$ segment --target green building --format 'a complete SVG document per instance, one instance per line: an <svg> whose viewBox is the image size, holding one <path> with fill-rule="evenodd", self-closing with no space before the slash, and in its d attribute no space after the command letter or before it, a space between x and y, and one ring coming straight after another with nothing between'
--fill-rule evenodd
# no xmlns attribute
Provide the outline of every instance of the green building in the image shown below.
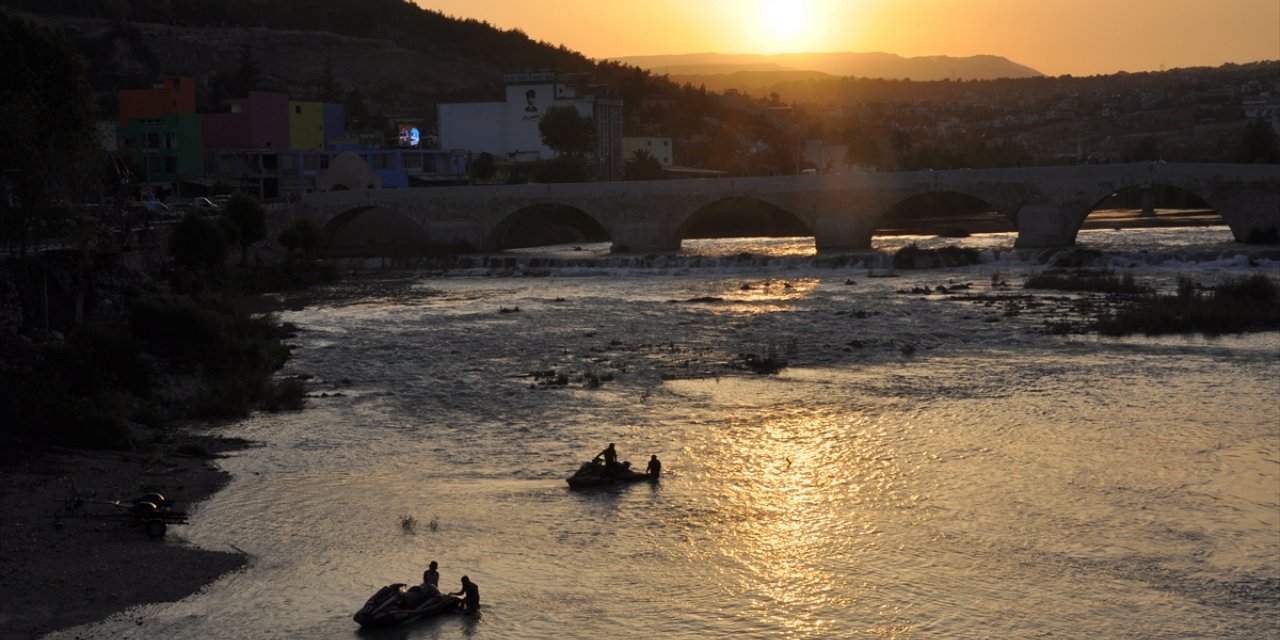
<svg viewBox="0 0 1280 640"><path fill-rule="evenodd" d="M144 192L149 191L158 197L171 196L185 197L183 182L195 183L204 177L204 162L202 120L198 114L174 113L152 118L132 119L118 129L119 152L131 160L136 171L135 179Z"/></svg>

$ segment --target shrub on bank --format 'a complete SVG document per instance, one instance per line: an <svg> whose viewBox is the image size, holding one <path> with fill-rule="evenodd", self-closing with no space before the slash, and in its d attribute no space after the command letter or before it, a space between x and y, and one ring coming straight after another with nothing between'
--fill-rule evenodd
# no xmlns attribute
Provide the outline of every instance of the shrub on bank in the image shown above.
<svg viewBox="0 0 1280 640"><path fill-rule="evenodd" d="M913 243L897 251L893 257L893 264L896 269L928 269L946 267L964 266L978 264L981 258L980 252L973 248L968 248L949 246L936 249L923 249Z"/></svg>
<svg viewBox="0 0 1280 640"><path fill-rule="evenodd" d="M1149 286L1137 284L1133 274L1129 273L1119 276L1109 270L1099 272L1078 272L1074 273L1058 272L1048 272L1032 275L1024 282L1024 289L1044 289L1064 291L1080 291L1123 294L1140 294L1153 292Z"/></svg>
<svg viewBox="0 0 1280 640"><path fill-rule="evenodd" d="M1110 312L1101 313L1095 325L1102 334L1117 336L1139 333L1157 335L1173 333L1201 333L1213 335L1280 328L1280 285L1267 276L1259 274L1240 279L1230 280L1205 291L1188 279L1181 279L1176 293L1169 295L1152 294Z"/></svg>

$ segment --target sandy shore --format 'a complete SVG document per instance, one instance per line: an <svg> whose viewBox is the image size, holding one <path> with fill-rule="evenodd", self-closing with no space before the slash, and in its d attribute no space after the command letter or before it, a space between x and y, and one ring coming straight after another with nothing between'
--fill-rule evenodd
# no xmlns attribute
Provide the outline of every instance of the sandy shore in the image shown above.
<svg viewBox="0 0 1280 640"><path fill-rule="evenodd" d="M216 464L219 454L247 446L246 442L189 434L137 451L89 451L62 449L38 451L7 451L0 458L0 640L34 638L61 628L97 621L138 604L179 600L244 564L244 557L231 551L209 551L186 546L169 537L151 540L138 522L102 520L78 517L54 518L56 510L71 494L72 480L82 496L103 500L130 501L146 493L157 492L186 510L213 495L230 479ZM108 513L115 507L91 504L94 513Z"/></svg>

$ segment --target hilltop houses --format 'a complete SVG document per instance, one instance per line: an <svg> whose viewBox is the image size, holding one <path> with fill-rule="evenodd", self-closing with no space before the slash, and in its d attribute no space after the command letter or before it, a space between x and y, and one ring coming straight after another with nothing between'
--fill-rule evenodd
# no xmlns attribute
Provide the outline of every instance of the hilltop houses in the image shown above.
<svg viewBox="0 0 1280 640"><path fill-rule="evenodd" d="M354 153L369 165L383 187L404 187L441 180L456 182L466 177L466 162L459 162L455 154L429 148L386 148L381 135L350 135L345 126L345 108L340 104L291 100L285 93L252 91L246 97L227 103L225 111L197 113L194 78L166 77L155 88L119 91L119 116L116 128L116 150L131 163L140 195L186 197L202 194L219 184L239 189L263 200L285 199L318 189L333 157L346 152Z"/></svg>
<svg viewBox="0 0 1280 640"><path fill-rule="evenodd" d="M554 158L555 152L542 142L539 123L543 114L552 107L572 107L582 116L596 122L597 141L591 169L596 180L620 180L623 172L622 99L613 97L611 88L588 85L586 75L560 75L552 70L504 75L505 99L500 102L443 103L437 106L440 148L464 150L473 154L488 153L501 160L517 164L528 163Z"/></svg>

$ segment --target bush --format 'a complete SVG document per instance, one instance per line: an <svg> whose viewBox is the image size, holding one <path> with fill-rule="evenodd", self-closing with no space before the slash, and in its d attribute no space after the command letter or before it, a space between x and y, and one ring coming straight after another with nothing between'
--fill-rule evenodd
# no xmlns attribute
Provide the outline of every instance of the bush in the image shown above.
<svg viewBox="0 0 1280 640"><path fill-rule="evenodd" d="M195 213L190 213L179 222L170 238L169 250L175 261L184 266L196 268L215 268L225 264L228 247L228 238L221 225L215 221Z"/></svg>
<svg viewBox="0 0 1280 640"><path fill-rule="evenodd" d="M1152 289L1148 286L1137 284L1131 272L1119 277L1109 270L1095 273L1084 272L1076 273L1048 272L1031 276L1024 282L1024 289L1047 289L1065 291L1081 291L1128 294L1150 293Z"/></svg>
<svg viewBox="0 0 1280 640"><path fill-rule="evenodd" d="M1280 287L1266 275L1255 275L1242 279L1231 280L1211 289L1207 295L1201 294L1196 286L1188 280L1180 280L1177 294L1146 296L1111 313L1102 313L1095 324L1100 332L1107 335L1127 335L1140 332L1150 336L1172 333L1201 333L1213 335L1280 328Z"/></svg>

